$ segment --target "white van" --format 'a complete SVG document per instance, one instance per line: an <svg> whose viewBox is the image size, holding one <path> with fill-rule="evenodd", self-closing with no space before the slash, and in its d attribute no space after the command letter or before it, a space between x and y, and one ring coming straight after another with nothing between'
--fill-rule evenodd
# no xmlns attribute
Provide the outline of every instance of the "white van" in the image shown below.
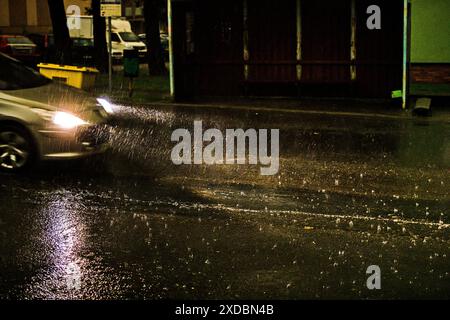
<svg viewBox="0 0 450 320"><path fill-rule="evenodd" d="M112 55L114 59L119 59L123 58L124 49L128 49L130 48L137 49L141 58L145 57L147 53L147 48L144 42L141 41L137 35L132 32L130 22L124 19L112 19L111 23L112 25L111 31L112 49ZM109 36L107 31L107 41L109 41Z"/></svg>
<svg viewBox="0 0 450 320"><path fill-rule="evenodd" d="M130 48L137 49L140 57L145 57L147 52L146 44L140 40L138 36L133 33L131 27L130 22L123 18L115 18L111 20L112 28L111 27L112 50L112 58L119 59L123 58L123 50ZM67 23L71 38L84 38L93 39L93 20L92 16L68 16ZM109 40L109 39L108 29L106 33L107 45Z"/></svg>

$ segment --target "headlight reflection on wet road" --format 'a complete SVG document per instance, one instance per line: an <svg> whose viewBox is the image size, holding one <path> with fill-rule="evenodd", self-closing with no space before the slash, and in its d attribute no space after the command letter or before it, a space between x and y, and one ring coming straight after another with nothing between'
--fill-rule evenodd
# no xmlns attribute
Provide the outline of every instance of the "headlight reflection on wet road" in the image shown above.
<svg viewBox="0 0 450 320"><path fill-rule="evenodd" d="M74 198L70 191L63 190L51 195L47 203L42 209L42 216L44 227L44 232L42 241L45 242L44 247L48 251L41 254L46 256L50 265L41 269L40 273L35 278L37 282L30 285L30 290L35 291L33 295L46 299L75 298L80 294L83 276L83 259L78 255L85 242L86 233L84 225L81 218L81 214L83 205L78 199ZM50 287L57 291L49 290Z"/></svg>

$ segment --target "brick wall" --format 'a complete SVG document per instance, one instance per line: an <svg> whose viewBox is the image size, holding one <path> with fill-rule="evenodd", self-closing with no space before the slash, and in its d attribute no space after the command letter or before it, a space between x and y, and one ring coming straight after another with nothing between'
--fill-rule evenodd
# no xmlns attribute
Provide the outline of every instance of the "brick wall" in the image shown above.
<svg viewBox="0 0 450 320"><path fill-rule="evenodd" d="M450 83L450 63L446 64L432 63L434 64L418 64L416 63L411 65L411 78L412 82L421 83Z"/></svg>

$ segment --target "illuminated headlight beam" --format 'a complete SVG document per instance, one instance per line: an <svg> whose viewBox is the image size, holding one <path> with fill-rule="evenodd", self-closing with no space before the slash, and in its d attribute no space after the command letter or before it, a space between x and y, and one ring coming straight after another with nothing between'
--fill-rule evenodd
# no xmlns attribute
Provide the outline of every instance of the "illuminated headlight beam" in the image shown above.
<svg viewBox="0 0 450 320"><path fill-rule="evenodd" d="M114 109L112 104L107 100L102 98L97 98L98 103L99 103L108 114L110 114L114 113Z"/></svg>

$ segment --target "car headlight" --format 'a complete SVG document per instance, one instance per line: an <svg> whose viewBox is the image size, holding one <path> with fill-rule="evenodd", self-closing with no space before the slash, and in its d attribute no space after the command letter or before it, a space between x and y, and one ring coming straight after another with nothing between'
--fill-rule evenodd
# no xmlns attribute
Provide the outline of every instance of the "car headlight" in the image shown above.
<svg viewBox="0 0 450 320"><path fill-rule="evenodd" d="M79 126L88 124L87 122L72 114L65 112L56 112L53 117L53 123L65 129L72 129Z"/></svg>
<svg viewBox="0 0 450 320"><path fill-rule="evenodd" d="M64 129L72 129L79 126L88 124L89 123L76 116L70 113L61 111L52 111L36 108L34 108L31 110L37 114L46 121L53 123L55 125Z"/></svg>
<svg viewBox="0 0 450 320"><path fill-rule="evenodd" d="M97 98L97 101L103 108L108 114L110 114L114 113L113 103L112 105L108 100L101 98Z"/></svg>

